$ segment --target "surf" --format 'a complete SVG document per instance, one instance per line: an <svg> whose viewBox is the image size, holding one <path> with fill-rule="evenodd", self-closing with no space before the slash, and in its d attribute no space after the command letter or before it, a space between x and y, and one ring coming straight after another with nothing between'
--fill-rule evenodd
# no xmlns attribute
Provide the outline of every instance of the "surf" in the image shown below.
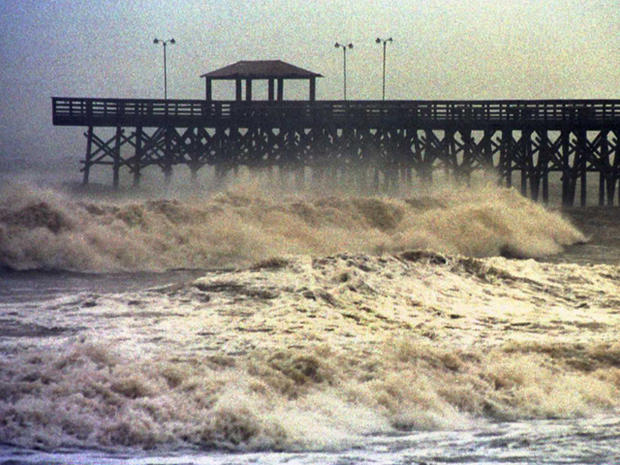
<svg viewBox="0 0 620 465"><path fill-rule="evenodd" d="M413 249L430 249L437 252L482 257L503 255L523 258L540 257L561 252L566 246L587 241L586 237L560 214L524 198L514 190L488 185L472 189L445 189L429 194L395 198L347 194L322 196L311 192L276 196L271 191L253 187L236 187L204 197L174 199L106 201L75 197L26 185L4 188L0 197L0 267L17 270L61 270L85 272L158 271L183 268L190 269L243 266L274 255L297 254L323 255L348 251L375 254Z"/></svg>

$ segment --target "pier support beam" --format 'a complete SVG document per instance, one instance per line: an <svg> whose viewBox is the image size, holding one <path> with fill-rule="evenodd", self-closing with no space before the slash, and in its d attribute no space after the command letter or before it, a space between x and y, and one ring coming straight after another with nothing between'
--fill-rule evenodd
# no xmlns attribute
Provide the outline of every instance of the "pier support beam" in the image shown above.
<svg viewBox="0 0 620 465"><path fill-rule="evenodd" d="M121 138L123 131L121 127L117 126L116 130L115 139L115 143L113 155L113 186L115 190L118 190L120 181L120 176L121 156L120 152L121 142Z"/></svg>
<svg viewBox="0 0 620 465"><path fill-rule="evenodd" d="M171 182L173 166L173 161L174 155L172 149L172 135L174 128L170 127L166 127L165 132L165 148L163 156L163 165L162 167L164 175L164 182L166 186L169 186Z"/></svg>
<svg viewBox="0 0 620 465"><path fill-rule="evenodd" d="M614 143L616 146L616 152L614 156L614 164L612 181L611 182L610 193L608 197L612 203L609 205L613 205L614 189L617 180L618 184L618 206L620 206L620 128L613 131L615 138Z"/></svg>
<svg viewBox="0 0 620 465"><path fill-rule="evenodd" d="M93 131L93 127L89 126L86 134L87 140L87 145L86 152L83 169L83 184L86 185L89 183L89 179L91 163L92 153Z"/></svg>
<svg viewBox="0 0 620 465"><path fill-rule="evenodd" d="M499 181L512 186L512 172L519 171L523 195L549 202L550 174L561 174L562 205L574 205L577 188L580 192L580 206L587 203L588 176L598 176L598 205L620 203L620 152L618 139L619 131L615 109L610 121L574 122L570 119L586 113L577 112L554 122L556 103L541 103L544 112L528 107L528 112L509 113L516 116L501 121L502 113L476 112L481 103L444 105L440 102L388 102L347 102L317 102L273 103L281 96L283 88L277 79L269 81L271 102L215 102L171 101L162 106L156 101L105 100L95 106L92 99L55 111L55 124L71 125L65 121L78 109L86 124L86 152L82 166L84 184L89 183L92 166L112 167L112 184L118 189L122 170L126 167L133 176L134 185L139 185L143 170L151 165L163 171L166 184L170 183L174 164L188 165L193 181L202 166L212 166L219 181L232 172L247 168L254 172L268 172L278 165L283 186L303 189L307 174L325 187L336 185L364 190L371 188L388 193L397 192L410 184L413 172L424 185L433 181L434 170L445 170L447 176L465 184L476 171L497 171ZM586 105L590 102L570 102L558 108L563 112L566 105ZM158 127L154 120L163 110L165 117ZM246 97L251 93L246 81ZM496 109L493 102L483 104ZM549 104L555 112L546 111ZM515 101L516 108L524 103Z"/></svg>
<svg viewBox="0 0 620 465"><path fill-rule="evenodd" d="M549 200L549 173L550 149L549 145L550 145L548 133L545 129L540 132L539 148L538 146L539 156L538 164L539 168L539 173L542 183L542 197L543 203L548 204Z"/></svg>
<svg viewBox="0 0 620 465"><path fill-rule="evenodd" d="M561 150L560 154L561 160L562 182L562 206L572 206L574 202L575 188L575 184L572 171L570 164L570 156L571 152L570 141L570 130L562 130L561 135Z"/></svg>
<svg viewBox="0 0 620 465"><path fill-rule="evenodd" d="M512 187L512 161L511 152L513 144L512 143L513 140L511 130L503 129L501 133L500 162L500 170L502 170L505 177L506 185L508 188Z"/></svg>
<svg viewBox="0 0 620 465"><path fill-rule="evenodd" d="M134 187L139 187L141 175L142 147L143 130L140 126L136 128L135 135L135 151L133 167L133 183Z"/></svg>

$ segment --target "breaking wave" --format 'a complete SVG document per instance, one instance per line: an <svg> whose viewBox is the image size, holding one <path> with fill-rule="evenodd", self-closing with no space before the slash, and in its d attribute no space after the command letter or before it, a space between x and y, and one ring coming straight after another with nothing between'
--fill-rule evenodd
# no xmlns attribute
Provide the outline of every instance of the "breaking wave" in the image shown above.
<svg viewBox="0 0 620 465"><path fill-rule="evenodd" d="M277 197L272 193L258 189L235 189L206 198L112 202L83 200L22 185L4 188L0 196L0 266L16 270L49 269L96 272L119 271L159 271L178 268L203 269L243 265L273 256L303 253L323 255L346 251L372 253L393 252L408 249L430 249L440 252L480 257L491 256L539 257L560 252L564 246L585 240L584 236L560 215L522 197L516 191L489 186L473 190L448 190L424 197L404 198L364 197L348 195L323 197L307 195Z"/></svg>
<svg viewBox="0 0 620 465"><path fill-rule="evenodd" d="M4 443L47 449L62 447L155 447L245 450L311 450L348 447L362 440L363 435L403 431L469 427L478 418L503 421L527 418L552 418L577 416L618 409L620 374L617 364L620 348L609 343L586 349L576 344L554 345L537 344L513 345L487 350L450 348L415 338L391 340L366 354L346 354L323 345L312 350L284 349L254 353L251 357L208 356L179 360L145 358L137 360L115 352L104 344L77 343L57 353L26 352L16 361L0 361L0 438Z"/></svg>
<svg viewBox="0 0 620 465"><path fill-rule="evenodd" d="M421 251L405 251L393 255L338 254L327 257L292 256L273 258L234 270L205 271L205 276L189 283L120 294L73 295L31 307L16 307L2 318L3 355L0 359L0 443L46 450L70 448L235 450L331 450L363 445L367 436L421 430L473 428L485 422L541 418L569 418L602 414L616 415L620 408L619 282L620 266L560 264L497 257L480 259Z"/></svg>

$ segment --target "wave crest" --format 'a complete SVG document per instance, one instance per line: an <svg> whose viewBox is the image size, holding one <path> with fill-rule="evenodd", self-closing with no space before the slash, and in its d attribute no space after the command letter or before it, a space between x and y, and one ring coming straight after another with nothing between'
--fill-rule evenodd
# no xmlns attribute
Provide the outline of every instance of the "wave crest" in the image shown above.
<svg viewBox="0 0 620 465"><path fill-rule="evenodd" d="M6 381L0 384L0 412L4 420L0 425L0 438L3 442L46 449L61 447L198 447L205 449L252 450L296 450L344 447L362 439L362 435L384 432L466 427L477 416L495 420L572 416L618 408L618 369L611 360L618 354L618 346L601 345L586 351L577 345L510 345L490 350L448 348L413 338L391 340L372 354L345 354L324 346L308 351L283 350L276 353L254 353L243 359L194 358L185 361L160 359L136 361L121 356L100 345L78 343L56 354L25 353L17 360L0 363L0 373ZM574 368L577 359L584 367Z"/></svg>
<svg viewBox="0 0 620 465"><path fill-rule="evenodd" d="M13 269L58 269L95 272L118 271L157 271L176 268L207 268L244 265L254 261L289 254L325 255L343 251L371 253L391 252L409 249L430 249L440 252L480 257L499 255L537 257L560 252L564 246L585 240L584 236L560 215L522 197L516 191L489 186L474 190L447 190L430 196L405 199L376 197L334 196L327 197L307 196L276 198L268 191L238 189L201 199L109 202L80 200L55 193L22 186L4 189L0 203L0 265Z"/></svg>

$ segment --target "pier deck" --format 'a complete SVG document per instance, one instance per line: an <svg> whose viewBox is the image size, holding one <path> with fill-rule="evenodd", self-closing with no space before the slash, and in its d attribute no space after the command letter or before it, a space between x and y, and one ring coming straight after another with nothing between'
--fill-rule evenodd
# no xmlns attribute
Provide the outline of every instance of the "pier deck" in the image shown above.
<svg viewBox="0 0 620 465"><path fill-rule="evenodd" d="M561 172L562 203L572 205L579 190L581 204L585 206L588 173L599 173L599 204L613 205L617 190L620 200L620 100L499 100L479 101L457 100L424 101L414 100L366 101L243 101L121 99L52 97L53 123L60 126L86 126L87 149L83 162L84 182L88 182L90 169L96 165L112 165L113 184L118 187L121 168L127 168L133 175L134 183L138 183L143 169L152 166L160 167L168 181L174 165L188 165L194 178L201 166L214 166L219 177L240 166L254 168L277 167L281 173L297 172L294 178L303 181L303 171L309 168L319 176L331 176L330 184L353 174L360 183L367 183L376 189L389 189L402 182L410 183L414 175L431 183L434 171L440 169L465 182L475 170L494 171L502 183L512 185L514 173L521 173L521 192L536 199L549 200L549 172Z"/></svg>
<svg viewBox="0 0 620 465"><path fill-rule="evenodd" d="M327 125L380 128L408 128L418 125L435 129L466 125L482 129L489 127L512 127L516 125L527 127L561 128L569 126L596 129L614 122L620 124L620 100L562 100L420 101L399 100L385 101L226 101L74 98L53 97L53 121L55 125L84 126L129 126L156 127L171 125L176 127L232 125L245 126L260 124L265 125L296 124L305 127L321 127Z"/></svg>

